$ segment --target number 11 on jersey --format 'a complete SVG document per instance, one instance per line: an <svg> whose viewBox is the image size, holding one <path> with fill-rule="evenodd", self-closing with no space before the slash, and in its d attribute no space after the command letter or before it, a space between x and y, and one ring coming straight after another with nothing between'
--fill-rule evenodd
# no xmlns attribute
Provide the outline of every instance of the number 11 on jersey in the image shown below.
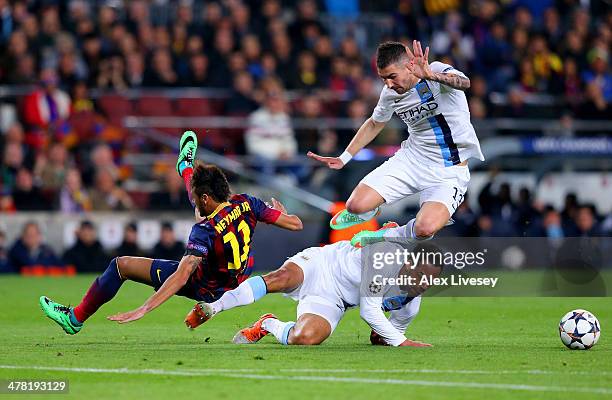
<svg viewBox="0 0 612 400"><path fill-rule="evenodd" d="M244 244L241 252L240 252L238 239L234 232L227 232L223 237L224 244L229 242L232 249L233 257L233 262L228 262L228 269L234 269L238 270L242 269L243 265L247 260L250 247L249 248L250 238L250 228L244 220L239 223L238 228L238 232L242 235Z"/></svg>

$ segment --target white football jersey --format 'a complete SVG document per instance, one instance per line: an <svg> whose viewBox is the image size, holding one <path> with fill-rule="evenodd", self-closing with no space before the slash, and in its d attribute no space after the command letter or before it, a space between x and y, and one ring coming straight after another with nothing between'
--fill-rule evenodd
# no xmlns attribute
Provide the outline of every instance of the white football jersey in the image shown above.
<svg viewBox="0 0 612 400"><path fill-rule="evenodd" d="M379 101L372 114L372 119L378 122L388 122L395 112L408 127L409 138L402 143L402 148L406 149L411 157L424 164L431 165L454 166L472 157L484 160L475 131L470 121L470 115L467 100L464 92L434 81L422 80L404 94L399 94L386 86L382 89ZM466 77L463 73L446 64L439 62L434 62L429 65L433 72L450 73Z"/></svg>
<svg viewBox="0 0 612 400"><path fill-rule="evenodd" d="M351 246L350 241L342 241L322 247L327 263L332 269L333 283L335 291L340 297L346 306L360 306L360 316L381 336L390 344L396 346L406 340L403 332L399 330L386 318L383 309L389 300L397 299L399 293L397 288L391 287L381 288L381 292L374 295L362 296L361 288L362 280L362 250ZM380 272L386 277L397 277L403 264L399 264L385 269ZM381 243L381 248L388 252L392 252L398 245L391 243Z"/></svg>

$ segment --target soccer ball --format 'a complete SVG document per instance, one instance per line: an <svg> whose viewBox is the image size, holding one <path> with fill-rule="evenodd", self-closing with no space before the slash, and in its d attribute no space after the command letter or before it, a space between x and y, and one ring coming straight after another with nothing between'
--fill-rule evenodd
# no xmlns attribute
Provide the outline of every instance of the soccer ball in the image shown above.
<svg viewBox="0 0 612 400"><path fill-rule="evenodd" d="M569 312L563 316L560 322L559 327L560 338L564 345L571 349L577 349L584 350L589 349L596 344L600 336L600 325L598 320L591 312L581 309L577 309Z"/></svg>

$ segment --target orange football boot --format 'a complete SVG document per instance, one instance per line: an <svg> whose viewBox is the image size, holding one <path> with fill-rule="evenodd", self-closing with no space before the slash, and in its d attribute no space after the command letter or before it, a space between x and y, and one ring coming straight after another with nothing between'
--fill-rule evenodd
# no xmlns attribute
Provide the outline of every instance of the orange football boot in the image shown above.
<svg viewBox="0 0 612 400"><path fill-rule="evenodd" d="M241 330L235 335L232 341L235 344L252 344L256 343L269 333L269 332L262 328L263 321L270 318L277 319L277 317L273 314L265 314L259 318L259 320L249 327Z"/></svg>
<svg viewBox="0 0 612 400"><path fill-rule="evenodd" d="M186 325L189 329L194 329L196 328L213 317L215 314L212 308L209 303L203 302L198 302L188 314L184 321Z"/></svg>

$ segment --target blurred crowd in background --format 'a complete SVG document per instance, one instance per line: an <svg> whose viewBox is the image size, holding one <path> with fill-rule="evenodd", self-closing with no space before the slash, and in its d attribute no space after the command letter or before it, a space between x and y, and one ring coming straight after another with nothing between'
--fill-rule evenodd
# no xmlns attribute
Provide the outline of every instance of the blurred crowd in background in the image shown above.
<svg viewBox="0 0 612 400"><path fill-rule="evenodd" d="M128 133L112 110L129 106L146 115L144 104L106 102L91 91L119 93L127 89L192 87L230 90L230 95L206 111L184 104L184 115L244 116L248 123L235 140L223 137L224 154L245 154L265 160L288 160L311 149L325 155L338 155L375 106L382 84L376 75L373 47L358 18L379 13L392 14L392 23L379 40L422 41L431 48L430 57L453 65L471 77L471 87L467 94L473 120L505 116L514 119L538 117L609 120L612 91L610 52L612 37L612 12L605 1L582 2L578 0L437 1L277 0L239 1L102 1L0 0L0 85L33 85L16 103L17 117L0 134L0 212L47 210L74 212L146 209L189 210L183 184L169 163L155 167L155 174L161 181L161 189L140 199L123 185L133 172L123 161L125 153L143 151L143 143ZM551 235L580 235L606 232L605 216L570 195L564 211L535 203L527 190L514 199L503 184L494 193L489 188L478 194L480 209L472 212L466 202L458 212L455 228L464 234ZM352 129L311 129L293 125L294 118L314 119L333 116L352 120ZM525 102L530 95L550 95L557 105L548 116ZM327 178L310 169L294 168L289 172L305 186ZM492 102L493 93L507 97L505 102ZM395 137L385 144L399 145L400 137ZM333 200L341 200L343 193L330 193ZM151 116L161 110L155 103ZM153 150L171 152L169 148Z"/></svg>
<svg viewBox="0 0 612 400"><path fill-rule="evenodd" d="M35 221L26 222L22 228L21 234L14 243L6 243L6 235L0 230L0 273L7 273L20 272L27 275L71 275L77 272L97 272L105 269L112 258L128 255L132 256L149 257L157 259L180 260L184 254L185 248L182 241L177 240L172 224L164 221L161 225L159 240L150 250L146 251L139 247L137 237L137 226L135 222L126 223L123 234L123 240L119 246L110 250L104 248L98 238L97 228L90 220L82 220L75 233L75 243L60 254L56 253L46 242L43 233L44 229Z"/></svg>

